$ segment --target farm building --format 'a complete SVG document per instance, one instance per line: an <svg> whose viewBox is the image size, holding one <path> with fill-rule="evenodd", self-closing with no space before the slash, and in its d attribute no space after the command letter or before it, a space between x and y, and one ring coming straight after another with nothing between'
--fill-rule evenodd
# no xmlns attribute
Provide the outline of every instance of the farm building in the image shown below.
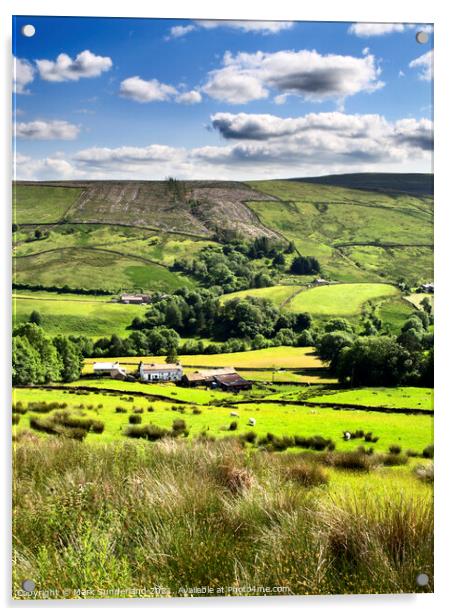
<svg viewBox="0 0 452 616"><path fill-rule="evenodd" d="M250 390L253 384L236 373L232 373L228 374L214 376L214 383L218 387L224 391L237 392L243 390Z"/></svg>
<svg viewBox="0 0 452 616"><path fill-rule="evenodd" d="M418 289L419 292L430 293L434 293L434 283L432 282L430 283L422 284Z"/></svg>
<svg viewBox="0 0 452 616"><path fill-rule="evenodd" d="M93 366L93 371L95 375L100 376L109 376L113 378L122 379L127 377L126 371L122 368L118 362L96 362Z"/></svg>
<svg viewBox="0 0 452 616"><path fill-rule="evenodd" d="M183 374L183 369L180 363L168 364L155 364L157 363L146 364L140 361L139 370L140 380L147 382L154 382L181 381Z"/></svg>
<svg viewBox="0 0 452 616"><path fill-rule="evenodd" d="M138 294L122 294L120 297L120 302L126 304L143 304L150 303L151 299L150 295Z"/></svg>
<svg viewBox="0 0 452 616"><path fill-rule="evenodd" d="M223 389L233 391L233 390L250 389L252 386L251 382L244 379L238 375L235 369L231 367L225 368L198 370L192 373L183 375L182 384L188 387L202 386L219 387Z"/></svg>

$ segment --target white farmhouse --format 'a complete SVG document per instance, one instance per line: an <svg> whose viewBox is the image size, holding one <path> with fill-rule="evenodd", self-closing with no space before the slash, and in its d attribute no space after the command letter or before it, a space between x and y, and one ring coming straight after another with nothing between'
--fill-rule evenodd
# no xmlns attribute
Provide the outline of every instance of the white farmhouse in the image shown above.
<svg viewBox="0 0 452 616"><path fill-rule="evenodd" d="M93 371L95 375L100 376L109 376L113 378L120 379L126 379L127 375L126 371L120 366L119 362L95 362L93 366Z"/></svg>
<svg viewBox="0 0 452 616"><path fill-rule="evenodd" d="M140 380L147 382L166 382L171 381L173 382L181 380L183 373L183 369L180 363L168 364L158 364L154 363L146 364L141 361L139 368Z"/></svg>

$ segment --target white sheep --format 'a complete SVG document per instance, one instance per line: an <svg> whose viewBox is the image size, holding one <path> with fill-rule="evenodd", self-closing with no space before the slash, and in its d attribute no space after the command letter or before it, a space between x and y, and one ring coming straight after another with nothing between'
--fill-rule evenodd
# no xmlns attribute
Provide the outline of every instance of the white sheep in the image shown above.
<svg viewBox="0 0 452 616"><path fill-rule="evenodd" d="M255 426L256 424L256 419L252 418L249 418L248 423L249 426Z"/></svg>
<svg viewBox="0 0 452 616"><path fill-rule="evenodd" d="M239 413L235 412L230 412L230 416L233 417L239 417Z"/></svg>
<svg viewBox="0 0 452 616"><path fill-rule="evenodd" d="M351 433L347 431L345 432L344 433L344 440L348 441L349 440L351 439Z"/></svg>

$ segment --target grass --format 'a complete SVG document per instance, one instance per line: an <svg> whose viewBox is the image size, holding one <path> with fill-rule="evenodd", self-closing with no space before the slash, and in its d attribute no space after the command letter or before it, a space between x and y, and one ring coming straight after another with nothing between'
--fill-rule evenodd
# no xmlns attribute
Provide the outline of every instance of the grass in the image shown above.
<svg viewBox="0 0 452 616"><path fill-rule="evenodd" d="M212 587L212 594L237 595L265 594L259 587L281 587L279 594L399 593L432 591L432 586L422 589L416 586L416 575L422 570L433 580L433 530L432 487L403 468L379 468L366 473L326 468L311 459L256 452L251 455L236 442L187 444L177 439L146 445L130 439L126 442L104 445L51 437L44 441L26 435L14 445L13 505L13 596L20 597L22 579L34 579L37 591L53 590L52 598L76 598L76 589L91 589L91 597L102 597L102 591L119 590L117 596L133 596L126 589L148 589L143 596L156 596L155 588L160 586L162 596L196 596L196 588Z"/></svg>
<svg viewBox="0 0 452 616"><path fill-rule="evenodd" d="M60 294L40 293L17 293L13 295L13 314L14 324L18 325L28 321L31 312L36 310L40 313L42 318L41 327L50 335L64 334L71 335L75 333L95 338L116 334L120 336L126 336L131 333L127 328L131 323L134 317L143 317L147 309L147 306L127 305L110 302L104 298L84 296L68 296Z"/></svg>
<svg viewBox="0 0 452 616"><path fill-rule="evenodd" d="M36 254L14 259L14 278L16 282L29 284L38 283L46 286L55 285L61 287L65 285L86 289L104 289L115 293L122 290L172 291L183 286L193 287L193 282L186 277L170 271L165 267L158 264L143 261L138 258L87 247L89 248L70 248Z"/></svg>
<svg viewBox="0 0 452 616"><path fill-rule="evenodd" d="M428 410L433 411L433 389L421 387L395 387L393 388L369 388L353 389L330 393L326 395L321 395L308 398L308 402L319 402L337 405L344 404L354 404L373 407L405 408L409 409Z"/></svg>
<svg viewBox="0 0 452 616"><path fill-rule="evenodd" d="M220 299L221 303L234 299L241 298L250 297L263 298L268 299L278 306L280 306L296 293L303 289L298 285L276 285L276 286L245 290L223 295Z"/></svg>
<svg viewBox="0 0 452 616"><path fill-rule="evenodd" d="M179 355L179 360L184 366L209 367L230 367L252 369L266 369L268 373L273 369L285 369L289 368L300 369L320 369L324 367L322 361L316 356L314 347L296 347L280 346L266 349L229 353L194 355ZM137 365L141 360L145 363L154 362L158 363L166 358L162 356L142 356L140 357L125 357L109 358L109 361L118 361L122 363ZM88 358L85 363L87 367L100 359L98 358Z"/></svg>
<svg viewBox="0 0 452 616"><path fill-rule="evenodd" d="M81 193L80 188L60 187L54 187L42 185L36 185L30 186L13 184L13 222L20 224L33 224L58 222L65 214L68 209L77 199Z"/></svg>
<svg viewBox="0 0 452 616"><path fill-rule="evenodd" d="M431 198L389 194L307 183L273 180L250 182L252 188L277 197L280 201L251 201L249 205L265 225L282 233L286 238L295 242L297 248L302 254L316 256L320 261L324 274L336 280L350 282L391 280L400 276L416 277L420 280L431 277L433 262L432 244L433 240L433 202Z"/></svg>
<svg viewBox="0 0 452 616"><path fill-rule="evenodd" d="M381 320L383 325L387 327L391 334L398 335L404 323L413 312L414 307L409 304L404 298L394 297L383 301L377 308L377 315Z"/></svg>
<svg viewBox="0 0 452 616"><path fill-rule="evenodd" d="M424 298L427 298L432 308L432 313L434 310L434 295L427 293L414 293L405 297L406 301L410 302L417 310L423 310L421 303Z"/></svg>
<svg viewBox="0 0 452 616"><path fill-rule="evenodd" d="M408 449L420 452L433 442L433 418L426 415L413 416L400 413L368 412L364 411L309 407L287 404L252 402L233 406L237 399L233 394L219 406L205 399L205 392L193 390L194 399L189 402L180 403L151 400L143 396L119 393L109 395L101 392L74 392L70 388L53 390L20 388L14 391L14 402L27 406L31 402L57 402L67 404L66 409L75 415L100 420L106 425L103 434L88 434L87 441L111 441L123 439L122 431L128 423L128 415L138 408L143 409L146 416L143 420L145 424L150 422L166 429L171 429L173 419L184 418L189 429L189 440L204 432L219 438L224 437L231 421L231 410L239 413L238 423L237 436L249 431L248 421L250 417L256 419L256 426L252 429L260 438L271 432L278 437L300 435L306 437L320 435L335 442L338 450L353 450L364 441L342 441L343 432L361 430L372 433L380 439L373 445L376 451L386 452L391 445L400 445L404 451ZM31 412L27 411L15 429L19 431L27 427ZM125 408L128 413L116 413L117 405ZM201 409L201 414L192 414L195 407ZM151 403L153 410L151 414L146 410Z"/></svg>
<svg viewBox="0 0 452 616"><path fill-rule="evenodd" d="M302 291L293 297L287 305L287 310L291 312L308 312L315 316L347 316L359 314L367 301L387 296L395 296L400 293L394 286L386 284L356 283L358 284L344 284L318 287Z"/></svg>

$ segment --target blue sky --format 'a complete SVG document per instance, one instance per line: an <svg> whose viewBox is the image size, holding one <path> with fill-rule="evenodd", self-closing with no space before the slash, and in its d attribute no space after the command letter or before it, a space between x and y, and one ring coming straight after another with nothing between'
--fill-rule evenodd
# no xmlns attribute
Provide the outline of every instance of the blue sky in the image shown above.
<svg viewBox="0 0 452 616"><path fill-rule="evenodd" d="M286 22L204 22L185 20L31 17L14 17L13 30L16 155L15 175L19 179L161 179L170 175L188 179L250 179L303 176L362 171L431 171L432 146L432 27L423 25ZM430 34L428 42L420 45L414 36L421 28ZM26 23L36 28L34 37L24 37L21 30Z"/></svg>

